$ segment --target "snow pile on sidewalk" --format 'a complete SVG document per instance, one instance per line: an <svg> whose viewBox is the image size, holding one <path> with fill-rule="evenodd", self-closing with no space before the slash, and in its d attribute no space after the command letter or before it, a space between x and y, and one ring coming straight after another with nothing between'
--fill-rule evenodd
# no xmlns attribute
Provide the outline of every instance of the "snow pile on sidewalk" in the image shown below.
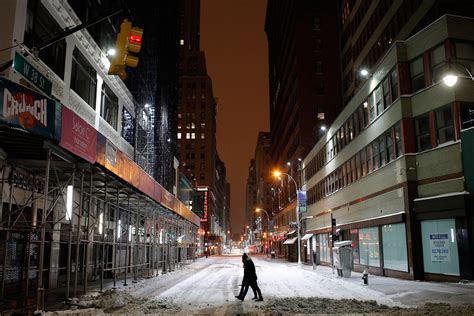
<svg viewBox="0 0 474 316"><path fill-rule="evenodd" d="M420 315L474 315L474 305L461 305L453 306L443 303L426 303L423 307L413 308L403 308L396 306L379 305L376 301L363 301L352 299L345 299L337 300L333 299L312 297L313 298L293 297L292 298L272 299L266 305L256 308L262 314L280 315L309 314L377 314Z"/></svg>

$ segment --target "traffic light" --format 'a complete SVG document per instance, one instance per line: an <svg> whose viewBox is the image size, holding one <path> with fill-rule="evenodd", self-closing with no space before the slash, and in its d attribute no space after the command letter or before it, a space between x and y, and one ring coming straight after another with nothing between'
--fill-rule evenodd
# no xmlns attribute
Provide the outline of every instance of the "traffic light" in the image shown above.
<svg viewBox="0 0 474 316"><path fill-rule="evenodd" d="M125 69L126 66L136 68L138 65L139 58L129 53L139 53L141 49L142 41L143 29L136 27L132 27L131 22L126 19L121 23L120 32L117 36L115 48L116 52L112 59L108 74L111 75L118 75L123 81L127 75Z"/></svg>

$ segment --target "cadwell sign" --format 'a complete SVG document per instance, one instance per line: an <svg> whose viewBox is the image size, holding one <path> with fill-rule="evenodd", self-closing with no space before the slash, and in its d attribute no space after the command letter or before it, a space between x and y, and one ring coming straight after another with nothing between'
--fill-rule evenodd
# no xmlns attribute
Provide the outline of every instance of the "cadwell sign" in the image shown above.
<svg viewBox="0 0 474 316"><path fill-rule="evenodd" d="M97 131L90 125L67 107L63 106L62 109L62 116L61 137L60 146L83 158L91 163L95 163L96 159Z"/></svg>
<svg viewBox="0 0 474 316"><path fill-rule="evenodd" d="M15 83L2 78L0 78L0 120L10 125L23 128L37 134L51 138L54 138L55 126L56 102L44 96Z"/></svg>

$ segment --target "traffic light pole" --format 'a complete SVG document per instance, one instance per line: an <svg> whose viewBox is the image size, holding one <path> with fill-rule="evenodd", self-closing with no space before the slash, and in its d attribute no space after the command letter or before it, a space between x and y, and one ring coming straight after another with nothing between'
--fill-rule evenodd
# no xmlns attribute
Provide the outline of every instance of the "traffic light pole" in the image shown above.
<svg viewBox="0 0 474 316"><path fill-rule="evenodd" d="M40 51L63 39L72 34L76 32L94 25L102 21L120 13L125 9L120 9L104 16L98 17L89 21L85 23L80 24L70 29L66 29L56 36L37 47L33 47L32 51L33 57L37 58ZM11 60L0 66L0 73L7 69L13 64L13 60Z"/></svg>

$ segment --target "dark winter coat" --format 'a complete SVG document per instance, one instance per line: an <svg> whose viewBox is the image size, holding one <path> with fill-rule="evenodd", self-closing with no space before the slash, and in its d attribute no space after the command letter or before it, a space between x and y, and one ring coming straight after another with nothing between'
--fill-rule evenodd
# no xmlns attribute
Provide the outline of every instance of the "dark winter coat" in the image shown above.
<svg viewBox="0 0 474 316"><path fill-rule="evenodd" d="M257 278L255 266L253 262L250 258L246 258L248 259L243 260L244 268L244 275L242 283L242 285L250 285L257 280Z"/></svg>

